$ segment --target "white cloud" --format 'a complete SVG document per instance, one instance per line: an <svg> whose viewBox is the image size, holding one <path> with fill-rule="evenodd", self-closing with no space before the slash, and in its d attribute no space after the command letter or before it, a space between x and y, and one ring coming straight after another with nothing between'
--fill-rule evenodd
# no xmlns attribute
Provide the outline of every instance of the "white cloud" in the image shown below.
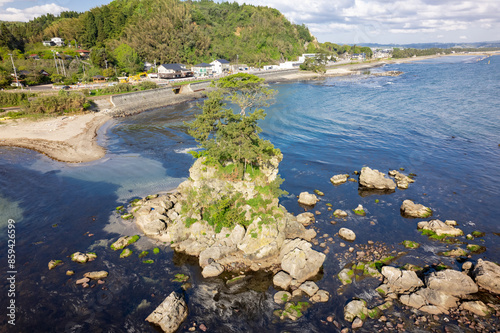
<svg viewBox="0 0 500 333"><path fill-rule="evenodd" d="M0 15L0 21L19 21L26 22L40 16L50 13L50 14L59 15L61 12L70 10L68 8L60 6L54 3L30 7L25 9L9 8L4 9ZM6 3L11 2L10 0L0 0L0 6Z"/></svg>
<svg viewBox="0 0 500 333"><path fill-rule="evenodd" d="M461 36L458 38L463 39L467 39L467 36Z"/></svg>
<svg viewBox="0 0 500 333"><path fill-rule="evenodd" d="M393 34L428 34L426 38L433 38L437 35L441 35L443 39L458 38L458 31L475 31L476 35L483 40L493 40L499 38L493 31L500 31L500 1L495 0L391 0L267 0L236 0L240 3L248 3L276 8L295 23L305 23L313 33L333 37L328 40L335 40L335 36L350 33L350 38L357 38L364 35L365 42L376 42L376 40L370 40L371 36L389 36Z"/></svg>

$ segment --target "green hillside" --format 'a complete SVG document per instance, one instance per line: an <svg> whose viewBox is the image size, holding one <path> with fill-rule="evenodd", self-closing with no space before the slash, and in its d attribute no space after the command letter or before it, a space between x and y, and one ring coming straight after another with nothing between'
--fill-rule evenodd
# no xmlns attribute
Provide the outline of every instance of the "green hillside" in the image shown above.
<svg viewBox="0 0 500 333"><path fill-rule="evenodd" d="M199 1L159 0L115 0L109 4L94 8L84 13L64 12L59 16L45 15L26 23L14 22L5 22L0 30L0 55L3 60L15 49L14 56L19 59L33 53L47 59L52 55L46 52L53 48L42 46L41 42L54 37L62 37L67 42L92 51L92 64L101 67L105 67L105 60L112 66L116 66L120 72L133 72L140 68L140 63L145 61L161 63L179 63L191 64L221 58L251 65L272 63L295 58L306 51L308 44L314 40L306 26L291 24L277 9L232 3L220 3L204 0Z"/></svg>

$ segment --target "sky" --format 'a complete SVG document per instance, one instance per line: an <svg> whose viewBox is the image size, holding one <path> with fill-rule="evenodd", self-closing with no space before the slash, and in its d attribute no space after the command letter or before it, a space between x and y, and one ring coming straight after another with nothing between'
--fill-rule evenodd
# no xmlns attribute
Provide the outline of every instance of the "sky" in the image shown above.
<svg viewBox="0 0 500 333"><path fill-rule="evenodd" d="M305 24L320 42L327 42L355 44L372 43L386 44L393 43L398 44L440 42L447 43L461 43L500 40L500 0L236 0L240 3L267 6L279 9L292 23ZM111 2L104 0L50 0L46 1L30 0L0 0L0 20L19 21L26 21L46 13L58 14L62 11L71 10L80 12Z"/></svg>

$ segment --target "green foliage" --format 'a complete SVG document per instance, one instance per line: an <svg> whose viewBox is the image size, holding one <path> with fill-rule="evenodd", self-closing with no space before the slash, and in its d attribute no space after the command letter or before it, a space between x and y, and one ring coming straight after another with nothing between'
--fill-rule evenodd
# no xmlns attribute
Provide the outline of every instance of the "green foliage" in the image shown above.
<svg viewBox="0 0 500 333"><path fill-rule="evenodd" d="M238 197L223 197L204 209L203 213L202 218L208 222L208 224L214 227L216 233L219 233L223 227L229 228L233 228L237 224L245 224L244 216L243 212L239 212L239 210L235 207L236 201Z"/></svg>
<svg viewBox="0 0 500 333"><path fill-rule="evenodd" d="M153 253L155 254L159 254L160 253L160 249L156 247L153 249Z"/></svg>
<svg viewBox="0 0 500 333"><path fill-rule="evenodd" d="M305 60L303 64L299 65L301 70L312 71L318 73L322 73L322 74L326 72L326 66L328 59L331 55L332 54L323 50L319 50L321 51L317 52L315 57L310 57Z"/></svg>
<svg viewBox="0 0 500 333"><path fill-rule="evenodd" d="M0 105L3 107L18 106L28 101L28 97L32 97L37 95L33 93L17 92L1 92L0 90Z"/></svg>
<svg viewBox="0 0 500 333"><path fill-rule="evenodd" d="M61 96L47 96L39 97L23 106L21 111L25 114L52 115L61 115L85 111L90 105L86 98L79 94L71 93L72 94Z"/></svg>
<svg viewBox="0 0 500 333"><path fill-rule="evenodd" d="M132 47L127 44L123 43L112 51L113 56L116 60L116 63L120 72L133 73L139 72L142 69L143 65L136 51Z"/></svg>
<svg viewBox="0 0 500 333"><path fill-rule="evenodd" d="M140 258L142 258L148 255L150 253L147 251L143 251L137 256Z"/></svg>
<svg viewBox="0 0 500 333"><path fill-rule="evenodd" d="M269 141L261 139L258 134L262 131L257 122L265 117L264 111L258 108L267 105L267 102L275 93L263 85L263 80L253 75L245 74L237 74L226 77L215 84L218 90L211 92L202 107L203 112L192 122L188 124L189 132L199 144L199 147L203 149L209 163L214 164L226 165L230 162L243 165L243 171L249 165L257 166L280 153ZM240 114L234 114L232 110L225 108L227 100L240 107Z"/></svg>

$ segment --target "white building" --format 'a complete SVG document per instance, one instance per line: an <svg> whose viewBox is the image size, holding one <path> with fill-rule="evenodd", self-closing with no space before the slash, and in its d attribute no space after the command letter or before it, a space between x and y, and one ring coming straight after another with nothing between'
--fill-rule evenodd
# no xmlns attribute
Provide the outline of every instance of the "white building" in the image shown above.
<svg viewBox="0 0 500 333"><path fill-rule="evenodd" d="M210 65L212 65L212 71L213 73L218 75L223 73L225 72L229 72L230 70L230 62L224 59L218 59L211 62Z"/></svg>
<svg viewBox="0 0 500 333"><path fill-rule="evenodd" d="M51 41L57 46L63 46L65 45L64 40L64 39L59 37L55 37L50 39L52 40Z"/></svg>

